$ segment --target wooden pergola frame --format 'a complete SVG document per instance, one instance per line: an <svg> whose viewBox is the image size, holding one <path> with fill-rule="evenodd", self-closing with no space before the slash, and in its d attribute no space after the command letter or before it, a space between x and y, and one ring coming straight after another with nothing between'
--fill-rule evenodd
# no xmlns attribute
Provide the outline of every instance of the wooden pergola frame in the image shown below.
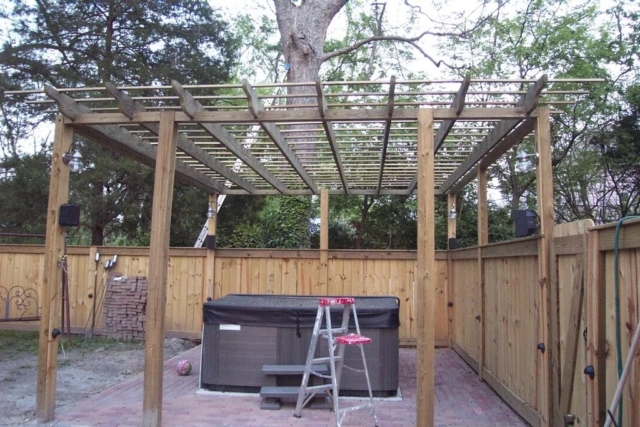
<svg viewBox="0 0 640 427"><path fill-rule="evenodd" d="M108 82L104 87L56 89L50 87L30 92L35 98L26 102L55 104L58 113L52 159L43 286L36 410L40 420L47 421L54 418L57 357L57 341L50 333L60 322L59 262L64 253L64 229L58 225L59 207L68 200L69 170L63 163L63 154L71 150L75 133L155 169L151 233L143 405L143 426L161 425L163 345L170 216L174 179L207 191L211 205L215 205L217 194L288 195L321 195L321 223L327 225L329 194L374 195L418 195L418 276L417 331L417 426L434 426L434 332L435 256L434 195L448 194L449 209L455 202L455 194L472 180L478 179L478 246L488 243L487 196L487 168L530 134L535 133L535 146L539 157L536 175L540 224L539 269L541 301L548 305L549 244L553 222L553 208L550 115L554 106L576 102L574 98L587 92L581 87L596 79L547 79L546 75L536 81L475 79L428 81L345 82L315 82L296 84L315 87L315 96L306 95L308 103L294 108L283 103L289 96L281 92L293 84L251 85L245 80L241 85L154 86L118 88ZM550 369L552 352L538 354L543 360L539 380L548 386L549 396L554 395ZM321 231L321 268L326 268L328 243L327 227ZM539 342L547 342L551 328L546 323L538 328ZM455 220L449 220L448 236L455 237ZM215 235L215 218L210 219L209 233ZM478 248L478 266L482 269L482 249ZM480 367L484 364L484 349L480 349ZM541 412L550 414L552 402ZM558 91L548 85L563 85ZM208 263L213 264L214 250Z"/></svg>

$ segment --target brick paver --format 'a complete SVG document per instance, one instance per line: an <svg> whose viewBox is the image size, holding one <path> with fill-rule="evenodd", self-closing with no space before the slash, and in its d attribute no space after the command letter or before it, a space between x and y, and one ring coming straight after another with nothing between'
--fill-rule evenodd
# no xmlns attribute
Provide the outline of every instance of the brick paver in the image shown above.
<svg viewBox="0 0 640 427"><path fill-rule="evenodd" d="M200 346L169 360L165 364L162 425L166 427L258 427L325 427L330 425L332 413L328 410L304 409L301 419L293 417L293 404L284 404L280 410L259 410L260 398L256 395L226 395L219 393L197 393L199 372ZM450 349L437 349L436 353L435 398L436 426L527 426L485 383L479 382L476 374ZM58 410L55 425L59 427L89 426L94 427L119 427L140 425L142 411L142 375L141 374L85 400ZM416 424L416 380L415 349L400 349L400 385L403 401L380 400L375 403L381 427L410 427ZM343 427L373 426L372 418L365 412L352 412L346 417ZM175 373L176 360L191 359L194 370L190 376L182 377Z"/></svg>

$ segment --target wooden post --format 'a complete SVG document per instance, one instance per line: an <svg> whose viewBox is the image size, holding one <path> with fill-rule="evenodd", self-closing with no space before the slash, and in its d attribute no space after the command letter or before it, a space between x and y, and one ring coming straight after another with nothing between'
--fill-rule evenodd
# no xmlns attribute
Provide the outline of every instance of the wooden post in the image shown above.
<svg viewBox="0 0 640 427"><path fill-rule="evenodd" d="M164 111L160 113L160 126L158 138L158 148L155 171L151 229L149 265L148 291L145 340L145 359L142 426L147 427L159 427L161 423L163 380L163 364L165 321L166 294L171 210L176 159L177 131L174 112Z"/></svg>
<svg viewBox="0 0 640 427"><path fill-rule="evenodd" d="M483 373L485 362L485 295L484 268L484 264L482 256L482 247L488 245L488 211L487 188L487 170L482 168L478 168L477 178L478 184L478 220L477 229L478 235L478 252L477 265L479 305L478 309L479 321L479 349L478 353L479 357L478 370L479 379L483 381Z"/></svg>
<svg viewBox="0 0 640 427"><path fill-rule="evenodd" d="M98 248L95 246L90 246L89 257L86 280L86 295L93 295L89 300L89 304L87 308L87 316L83 323L88 327L92 335L97 324L96 320L94 317L94 310L97 310L97 303L98 299L96 286L97 282L98 268L98 263L95 262L95 257L98 252Z"/></svg>
<svg viewBox="0 0 640 427"><path fill-rule="evenodd" d="M325 289L325 293L329 293L328 284L328 259L329 239L329 235L328 231L329 227L329 193L327 189L321 189L321 205L320 228L320 275L321 289Z"/></svg>
<svg viewBox="0 0 640 427"><path fill-rule="evenodd" d="M58 225L60 206L68 201L69 177L69 169L62 161L63 154L71 149L74 133L72 127L66 125L62 116L57 116L55 126L55 134L52 155L46 228L46 234L41 304L41 311L36 399L36 412L39 419L44 422L52 420L55 416L58 340L52 337L51 330L60 328L61 304L61 271L58 265L64 253L65 243L64 228Z"/></svg>
<svg viewBox="0 0 640 427"><path fill-rule="evenodd" d="M417 256L417 332L417 427L434 427L434 377L435 335L435 297L436 279L435 250L434 207L434 152L433 109L418 109L418 221Z"/></svg>
<svg viewBox="0 0 640 427"><path fill-rule="evenodd" d="M447 324L447 336L449 341L448 345L450 346L453 333L455 318L456 318L455 313L456 308L453 304L454 289L453 288L453 263L451 257L451 250L450 239L457 237L457 219L453 219L449 218L449 214L455 205L456 198L456 194L447 194L447 223L448 227L447 236L447 245L448 249L447 254L447 277L446 284L447 306L448 319Z"/></svg>
<svg viewBox="0 0 640 427"><path fill-rule="evenodd" d="M205 270L206 277L205 284L206 288L203 294L205 301L208 297L215 299L222 297L221 290L215 288L215 249L207 249L206 267ZM212 209L214 213L213 217L207 219L207 236L205 242L205 247L208 240L209 241L216 241L217 218L218 214L217 198L217 194L210 194L208 199L209 205Z"/></svg>
<svg viewBox="0 0 640 427"><path fill-rule="evenodd" d="M587 390L587 411L588 415L587 426L596 427L603 425L606 419L606 410L609 403L606 399L606 357L607 353L606 332L606 316L605 261L605 255L600 250L599 230L591 230L588 235L589 269L588 284L586 297L587 303L586 319L587 323L587 355L588 365L594 368L595 372L594 379L586 378Z"/></svg>
<svg viewBox="0 0 640 427"><path fill-rule="evenodd" d="M457 234L457 219L450 219L449 214L455 206L456 198L456 194L447 194L447 216L448 222L447 220L448 231L447 233L448 239L455 238Z"/></svg>
<svg viewBox="0 0 640 427"><path fill-rule="evenodd" d="M538 272L540 296L540 301L537 338L539 343L545 343L546 352L537 351L536 360L539 410L541 415L541 423L542 427L550 425L552 420L553 406L559 402L552 402L553 378L551 374L550 363L554 349L553 343L550 343L550 327L549 316L550 298L557 297L557 288L550 289L553 285L550 280L550 247L554 223L553 188L551 140L549 113L549 107L540 107L538 111L535 136L536 148L539 158L536 172L538 213L540 221L540 227L539 232L542 237L539 241L538 252Z"/></svg>

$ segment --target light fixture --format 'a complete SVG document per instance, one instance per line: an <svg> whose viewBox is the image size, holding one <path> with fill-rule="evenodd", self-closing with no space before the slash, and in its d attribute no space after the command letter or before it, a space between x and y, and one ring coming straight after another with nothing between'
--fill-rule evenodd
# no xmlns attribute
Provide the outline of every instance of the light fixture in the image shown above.
<svg viewBox="0 0 640 427"><path fill-rule="evenodd" d="M215 216L215 210L214 210L212 205L210 203L207 212L207 218L211 219L212 218Z"/></svg>
<svg viewBox="0 0 640 427"><path fill-rule="evenodd" d="M516 172L519 173L527 173L533 171L538 161L538 152L529 154L524 151L523 149L519 150L517 155ZM534 161L529 160L533 156Z"/></svg>
<svg viewBox="0 0 640 427"><path fill-rule="evenodd" d="M62 160L64 164L68 165L70 172L76 173L80 171L83 167L82 157L80 153L77 151L72 154L69 152L65 152L62 157Z"/></svg>
<svg viewBox="0 0 640 427"><path fill-rule="evenodd" d="M455 206L455 204L453 204L448 214L449 221L450 220L456 220L457 218L457 212Z"/></svg>

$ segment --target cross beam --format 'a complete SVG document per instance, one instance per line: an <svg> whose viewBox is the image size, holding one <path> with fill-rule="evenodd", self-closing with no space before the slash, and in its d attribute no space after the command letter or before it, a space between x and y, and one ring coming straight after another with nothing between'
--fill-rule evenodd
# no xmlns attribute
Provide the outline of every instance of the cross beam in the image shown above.
<svg viewBox="0 0 640 427"><path fill-rule="evenodd" d="M535 124L535 119L527 119L512 132L499 142L479 163L480 169L485 169L492 165L497 160L512 147L519 143L534 130ZM448 192L449 194L453 193L454 194L462 190L463 187L477 177L478 165L476 165L462 178L451 187Z"/></svg>

